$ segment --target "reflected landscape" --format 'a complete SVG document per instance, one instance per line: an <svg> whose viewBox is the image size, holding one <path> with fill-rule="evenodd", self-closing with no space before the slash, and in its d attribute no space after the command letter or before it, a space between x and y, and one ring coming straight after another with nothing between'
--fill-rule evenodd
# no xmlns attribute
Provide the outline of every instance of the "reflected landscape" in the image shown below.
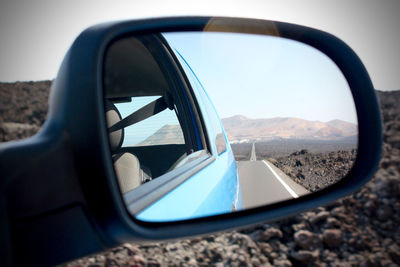
<svg viewBox="0 0 400 267"><path fill-rule="evenodd" d="M294 198L298 197L305 194L318 191L341 180L348 172L351 169L356 157L356 145L353 143L341 143L333 144L330 142L315 142L310 144L310 140L303 140L297 141L289 140L281 141L273 141L248 144L250 143L233 144L231 145L238 163L239 173L242 180L242 189L245 207L252 207L267 203L272 203L278 200L290 199L289 194ZM272 188L268 186L263 187L259 200L255 200L254 194L259 190L260 182L255 182L256 186L249 186L245 183L245 179L251 180L256 178L260 180L264 177L269 180L282 179L280 187L285 183L287 187L284 194L271 198L274 194L276 188ZM249 170L254 170L260 162L264 163L267 167L258 173L249 173ZM343 148L339 150L329 150L336 146ZM267 193L266 188L272 191Z"/></svg>
<svg viewBox="0 0 400 267"><path fill-rule="evenodd" d="M330 121L326 123L309 121L293 118L258 119L254 120L241 116L235 116L221 120L230 139L231 146L236 159L242 184L243 200L245 207L251 207L286 199L296 198L307 193L320 190L341 180L351 168L356 158L357 140L357 124L336 120ZM271 180L277 183L274 187L271 183ZM259 194L259 198L255 199L255 194ZM277 196L277 191L283 192Z"/></svg>
<svg viewBox="0 0 400 267"><path fill-rule="evenodd" d="M116 41L108 50L105 60L105 108L115 173L128 210L140 220L157 222L183 220L238 211L298 198L323 189L338 182L350 171L357 156L358 131L357 118L352 96L346 80L341 72L329 58L318 50L298 42L274 36L219 32L171 32L132 36Z"/></svg>
<svg viewBox="0 0 400 267"><path fill-rule="evenodd" d="M355 108L348 85L341 72L332 61L319 51L300 43L276 37L219 33L169 33L165 36L192 68L210 96L220 116L237 163L242 194L243 208L251 208L294 198L323 189L341 180L351 169L356 158L357 151L358 129ZM185 40L185 34L192 37L190 41Z"/></svg>

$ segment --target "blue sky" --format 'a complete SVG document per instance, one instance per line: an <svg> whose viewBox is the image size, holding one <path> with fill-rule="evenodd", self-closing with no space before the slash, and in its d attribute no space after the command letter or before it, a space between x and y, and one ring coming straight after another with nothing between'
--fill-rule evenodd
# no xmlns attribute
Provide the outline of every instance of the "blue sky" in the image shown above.
<svg viewBox="0 0 400 267"><path fill-rule="evenodd" d="M337 119L356 123L355 109L349 87L341 72L331 60L319 51L307 45L282 38L258 35L227 33L198 32L188 33L168 33L164 35L168 41L185 59L196 74L210 96L221 118L229 117L238 114L253 118L294 117L311 120L327 121Z"/></svg>
<svg viewBox="0 0 400 267"><path fill-rule="evenodd" d="M214 104L220 117L224 118L236 115L242 115L253 118L294 117L308 120L325 122L336 119L357 123L353 100L347 83L337 66L327 57L316 49L298 42L276 37L246 34L186 32L187 33L168 33L164 34L169 43L184 57L202 83ZM125 145L138 143L144 140L166 124L178 124L175 114L168 110L125 129ZM139 97L128 103L116 104L122 115L126 117L139 108L156 99L158 97Z"/></svg>

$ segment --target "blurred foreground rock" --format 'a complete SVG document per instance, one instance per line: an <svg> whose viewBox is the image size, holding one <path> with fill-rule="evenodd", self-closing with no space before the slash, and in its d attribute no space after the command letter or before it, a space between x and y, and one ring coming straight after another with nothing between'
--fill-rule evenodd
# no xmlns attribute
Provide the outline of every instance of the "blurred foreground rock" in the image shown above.
<svg viewBox="0 0 400 267"><path fill-rule="evenodd" d="M27 82L5 83L0 83L0 142L22 139L33 135L38 132L45 120L48 108L48 98L51 82L49 81L42 81L40 82Z"/></svg>
<svg viewBox="0 0 400 267"><path fill-rule="evenodd" d="M381 104L384 121L384 149L380 167L372 180L358 191L325 207L320 207L271 224L263 224L252 228L179 241L141 245L137 244L126 244L102 253L89 256L63 265L66 266L271 266L358 266L362 267L383 266L400 266L400 111L400 91L394 92L378 92ZM47 95L49 82L31 83L5 84L0 84L0 132L2 141L27 137L38 130L45 117L47 106L47 100L39 95Z"/></svg>

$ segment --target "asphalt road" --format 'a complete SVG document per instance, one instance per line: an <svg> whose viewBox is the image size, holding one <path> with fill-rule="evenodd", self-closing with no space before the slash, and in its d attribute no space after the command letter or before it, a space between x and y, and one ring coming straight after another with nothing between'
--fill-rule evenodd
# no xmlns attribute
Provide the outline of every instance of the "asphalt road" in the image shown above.
<svg viewBox="0 0 400 267"><path fill-rule="evenodd" d="M257 160L256 156L255 147L255 143L252 144L252 149L250 157L250 161L255 161Z"/></svg>
<svg viewBox="0 0 400 267"><path fill-rule="evenodd" d="M271 163L265 160L257 161L255 150L255 144L253 143L250 159L250 161L238 161L238 167L242 192L242 197L244 208L248 208L260 206L298 197L308 193L307 189L296 183L289 177Z"/></svg>

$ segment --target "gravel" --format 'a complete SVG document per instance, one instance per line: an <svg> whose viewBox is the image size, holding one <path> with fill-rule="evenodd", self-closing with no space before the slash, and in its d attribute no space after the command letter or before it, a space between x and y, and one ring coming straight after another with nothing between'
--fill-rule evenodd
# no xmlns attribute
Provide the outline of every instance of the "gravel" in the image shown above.
<svg viewBox="0 0 400 267"><path fill-rule="evenodd" d="M48 108L48 98L51 82L49 81L42 81L40 82L28 82L6 83L0 83L0 142L22 139L33 135L38 132L44 122Z"/></svg>
<svg viewBox="0 0 400 267"><path fill-rule="evenodd" d="M356 158L356 150L354 149L349 151L343 150L335 151L327 153L310 153L308 150L304 149L293 153L288 156L273 158L268 158L268 160L290 177L297 183L301 185L311 192L318 191L328 186L336 183L344 177L351 169Z"/></svg>
<svg viewBox="0 0 400 267"><path fill-rule="evenodd" d="M400 108L400 91L378 93L384 118L384 144L383 155L379 169L372 180L355 193L326 206L313 209L273 223L259 225L251 228L178 241L147 244L125 244L102 253L85 257L63 265L71 266L358 266L362 267L379 266L400 266L400 260ZM4 141L26 137L36 132L45 118L42 110L48 105L38 96L44 87L42 83L19 83L19 88L28 88L28 93L19 98L19 94L3 88L14 88L12 84L0 84L0 138ZM51 82L45 82L48 86ZM40 101L40 105L34 101ZM6 102L4 96L8 97Z"/></svg>

